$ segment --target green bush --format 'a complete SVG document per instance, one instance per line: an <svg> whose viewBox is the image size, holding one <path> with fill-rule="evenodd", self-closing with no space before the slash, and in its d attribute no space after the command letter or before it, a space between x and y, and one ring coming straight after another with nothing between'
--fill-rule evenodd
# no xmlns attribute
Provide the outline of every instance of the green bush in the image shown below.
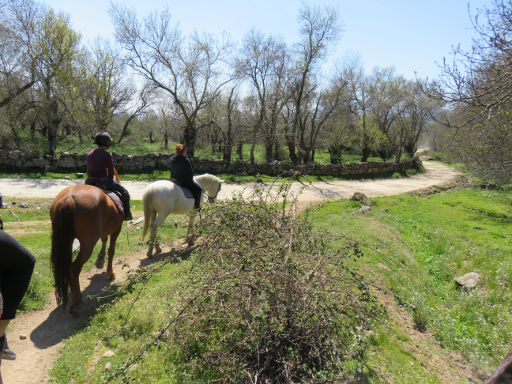
<svg viewBox="0 0 512 384"><path fill-rule="evenodd" d="M168 342L175 346L190 369L189 374L225 382L251 383L256 377L258 382L281 383L338 381L345 376L345 364L349 362L353 369L361 370L364 365L368 331L377 311L377 306L362 278L346 266L346 259L362 256L356 244L348 244L335 252L329 252L326 239L314 233L306 218L298 219L292 213L294 205L282 206L264 204L265 198L257 198L246 204L237 199L210 208L202 219L198 230L201 237L201 245L197 251L198 260L190 274L191 289L186 300L188 307L179 317L168 337Z"/></svg>

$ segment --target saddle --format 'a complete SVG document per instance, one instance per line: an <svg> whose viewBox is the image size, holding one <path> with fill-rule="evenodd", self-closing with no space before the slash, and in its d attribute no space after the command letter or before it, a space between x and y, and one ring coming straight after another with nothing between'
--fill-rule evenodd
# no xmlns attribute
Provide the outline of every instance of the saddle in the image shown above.
<svg viewBox="0 0 512 384"><path fill-rule="evenodd" d="M102 190L114 203L118 209L119 213L124 216L124 206L122 202L121 198L118 192L109 190L105 188L99 180L92 180L90 178L86 179L85 184L88 185L94 186Z"/></svg>
<svg viewBox="0 0 512 384"><path fill-rule="evenodd" d="M192 192L189 188L181 186L174 180L176 179L170 179L171 183L172 182L178 187L182 190L186 198L189 198L194 199L194 196Z"/></svg>

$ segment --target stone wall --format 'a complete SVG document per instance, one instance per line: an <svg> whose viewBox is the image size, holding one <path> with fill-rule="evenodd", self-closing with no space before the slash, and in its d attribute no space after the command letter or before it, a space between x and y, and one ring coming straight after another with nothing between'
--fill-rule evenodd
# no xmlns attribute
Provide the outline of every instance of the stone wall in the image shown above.
<svg viewBox="0 0 512 384"><path fill-rule="evenodd" d="M251 175L264 174L272 176L292 176L298 174L304 174L326 176L345 176L343 177L386 174L396 172L402 172L409 169L418 169L421 165L420 160L416 159L406 160L399 163L387 162L354 163L342 165L320 164L310 164L295 166L281 162L253 164L239 161L228 163L221 161L195 159L193 163L197 174L208 173L214 174L229 173L243 175ZM12 172L33 171L52 171L73 173L78 172L86 173L86 154L74 154L64 153L55 159L25 154L18 150L13 151L0 151L0 170ZM141 155L124 155L113 152L114 161L120 173L136 173L151 172L155 170L168 170L170 154L152 153Z"/></svg>

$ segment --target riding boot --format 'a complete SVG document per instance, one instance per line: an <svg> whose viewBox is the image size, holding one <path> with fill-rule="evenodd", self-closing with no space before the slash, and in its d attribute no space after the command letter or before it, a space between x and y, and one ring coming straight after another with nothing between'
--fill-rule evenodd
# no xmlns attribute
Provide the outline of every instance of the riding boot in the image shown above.
<svg viewBox="0 0 512 384"><path fill-rule="evenodd" d="M133 217L131 213L130 204L130 197L128 193L124 194L122 194L121 199L123 205L124 211L124 220L127 221L133 220Z"/></svg>
<svg viewBox="0 0 512 384"><path fill-rule="evenodd" d="M199 212L201 210L200 203L201 196L199 193L199 196L194 196L194 201L195 199L194 205L194 209Z"/></svg>

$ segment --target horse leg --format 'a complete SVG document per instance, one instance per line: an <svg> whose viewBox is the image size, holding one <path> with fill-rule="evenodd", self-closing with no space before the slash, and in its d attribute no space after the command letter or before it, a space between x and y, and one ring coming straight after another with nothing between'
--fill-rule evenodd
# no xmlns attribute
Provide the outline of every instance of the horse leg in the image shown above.
<svg viewBox="0 0 512 384"><path fill-rule="evenodd" d="M116 241L120 233L121 229L121 227L117 232L113 233L110 237L108 252L107 274L107 279L111 280L115 280L115 275L113 271L113 258L115 253L115 249Z"/></svg>
<svg viewBox="0 0 512 384"><path fill-rule="evenodd" d="M188 246L192 246L194 242L194 232L193 227L195 218L197 214L197 211L194 210L193 212L189 214L189 221L187 229L186 243L187 241Z"/></svg>
<svg viewBox="0 0 512 384"><path fill-rule="evenodd" d="M92 242L92 244L81 244L79 253L76 259L72 264L70 274L70 287L72 299L70 310L70 312L73 316L77 317L79 314L80 307L82 303L82 300L80 288L79 275L84 264L90 257L94 248L95 242Z"/></svg>
<svg viewBox="0 0 512 384"><path fill-rule="evenodd" d="M107 236L101 238L102 246L100 251L97 256L97 259L95 264L96 268L101 269L104 267L105 252L106 248Z"/></svg>
<svg viewBox="0 0 512 384"><path fill-rule="evenodd" d="M157 215L155 219L151 224L150 228L149 245L147 254L148 258L153 256L153 246L155 249L157 254L162 252L162 250L156 239L157 228L163 223L168 214L169 213L165 214L157 213Z"/></svg>

